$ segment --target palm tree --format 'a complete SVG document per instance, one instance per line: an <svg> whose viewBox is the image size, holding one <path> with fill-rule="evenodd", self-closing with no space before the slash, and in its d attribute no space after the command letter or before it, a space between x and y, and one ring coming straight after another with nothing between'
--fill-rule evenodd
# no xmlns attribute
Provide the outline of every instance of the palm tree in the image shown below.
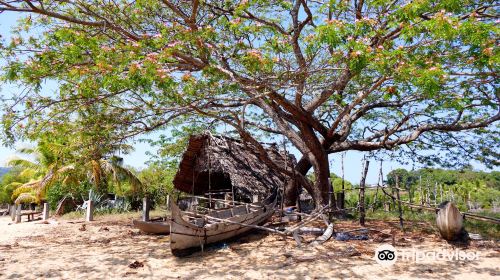
<svg viewBox="0 0 500 280"><path fill-rule="evenodd" d="M21 184L17 182L12 184L18 185L12 195L12 199L16 204L23 203L38 203L45 196L48 186L53 183L57 176L71 169L68 165L66 168L58 168L58 157L57 150L51 149L50 145L40 144L34 148L20 148L17 152L32 158L33 159L16 158L9 161L7 165L14 167L22 168L23 169L22 173L31 173L31 178L28 182Z"/></svg>
<svg viewBox="0 0 500 280"><path fill-rule="evenodd" d="M67 164L68 160L59 153L56 145L42 143L35 148L22 148L18 152L32 157L32 160L17 158L7 162L11 166L24 168L24 172L28 170L33 173L32 180L17 187L12 194L12 199L16 204L23 203L38 203L44 199L48 190L54 183L59 182L66 185L77 185L89 180L92 183L97 191L105 191L104 188L110 180L116 183L119 188L121 188L121 182L127 181L134 192L143 189L143 184L131 171L122 166L122 160L116 157L110 157L109 159L99 158L87 160L81 160L77 163L77 159L72 159L73 164Z"/></svg>

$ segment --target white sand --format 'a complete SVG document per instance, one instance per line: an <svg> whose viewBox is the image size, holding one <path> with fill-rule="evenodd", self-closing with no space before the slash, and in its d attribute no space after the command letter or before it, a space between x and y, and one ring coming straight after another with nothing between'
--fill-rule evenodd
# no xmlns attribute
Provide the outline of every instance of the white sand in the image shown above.
<svg viewBox="0 0 500 280"><path fill-rule="evenodd" d="M318 247L297 248L293 240L284 241L282 237L260 234L253 234L228 244L227 248L213 249L180 259L171 255L168 243L169 238L141 234L131 226L130 219L105 218L99 217L96 222L87 223L77 220L60 220L53 224L42 224L38 221L12 224L9 217L0 217L0 279L189 279L323 279L342 278L353 279L357 278L368 279L500 279L500 247L498 242L489 241L473 242L467 252L480 252L480 259L476 261L431 261L416 263L412 261L400 261L391 267L382 267L373 260L374 249L381 244L382 240L356 241L343 242L332 240ZM402 235L398 230L395 240L398 249L418 248L422 250L453 250L452 246L441 240L430 229L430 234L421 233L406 236L405 240L401 239ZM336 229L343 230L356 227L355 222L341 222ZM369 226L386 230L391 225L381 222L372 222ZM134 269L128 266L135 261L141 262L145 266ZM360 256L348 256L355 251L360 252ZM87 225L85 231L79 231L83 224ZM384 241L391 243L392 237Z"/></svg>

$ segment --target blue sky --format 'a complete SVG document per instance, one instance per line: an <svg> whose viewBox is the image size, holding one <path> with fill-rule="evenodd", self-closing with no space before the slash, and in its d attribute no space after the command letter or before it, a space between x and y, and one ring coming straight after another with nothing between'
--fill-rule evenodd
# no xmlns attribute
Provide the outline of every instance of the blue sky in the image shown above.
<svg viewBox="0 0 500 280"><path fill-rule="evenodd" d="M361 175L361 164L364 153L352 151L346 153L345 162L345 175L346 179L354 183L358 183ZM139 168L145 167L144 163L148 160L147 151L154 153L156 151L146 143L139 142L134 144L135 151L128 155L124 155L125 164ZM16 16L11 13L0 14L0 34L3 40L8 40L11 27L16 23ZM7 160L15 154L15 149L23 146L30 145L30 143L18 143L14 149L0 146L0 166L5 166ZM376 183L378 178L379 163L372 161L370 167L367 179L367 183ZM341 155L330 155L331 168L333 172L337 174L341 173L340 161ZM384 162L383 171L386 174L394 169L403 167L410 170L413 166L404 166L394 161L388 162ZM0 95L8 96L15 92L19 89L11 85L0 85ZM473 164L474 168L481 170L485 169L481 164ZM55 86L49 85L43 89L49 91L55 90ZM292 150L296 158L300 158L299 152ZM155 137L154 134L150 137Z"/></svg>

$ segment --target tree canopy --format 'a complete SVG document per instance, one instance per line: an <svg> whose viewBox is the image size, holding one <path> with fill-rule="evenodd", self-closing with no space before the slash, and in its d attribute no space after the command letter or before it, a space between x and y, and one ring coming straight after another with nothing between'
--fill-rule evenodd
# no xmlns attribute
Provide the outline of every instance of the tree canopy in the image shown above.
<svg viewBox="0 0 500 280"><path fill-rule="evenodd" d="M498 165L500 94L497 89L497 72L499 61L497 13L498 4L494 1L421 0L415 1L310 1L306 0L178 1L173 0L153 1L16 1L0 1L0 12L16 12L24 15L14 36L2 48L6 64L2 71L5 80L22 84L28 88L5 100L2 121L5 141L21 136L36 139L39 135L78 122L71 131L113 146L133 137L174 124L209 123L212 127L222 124L228 125L259 154L263 161L299 181L321 205L327 202L329 183L328 154L350 150L368 151L397 150L416 160L426 160L449 165L476 158L490 166ZM275 165L257 140L262 134L283 136L303 154L294 171ZM41 88L46 80L57 80L58 89L56 93L45 93ZM304 176L310 168L314 169L316 181L312 183ZM294 188L289 187L288 200L293 201Z"/></svg>

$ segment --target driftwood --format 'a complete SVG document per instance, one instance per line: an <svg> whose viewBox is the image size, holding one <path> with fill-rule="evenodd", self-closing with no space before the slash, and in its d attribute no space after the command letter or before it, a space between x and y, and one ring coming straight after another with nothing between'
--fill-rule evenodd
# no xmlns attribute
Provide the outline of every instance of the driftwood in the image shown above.
<svg viewBox="0 0 500 280"><path fill-rule="evenodd" d="M325 230L321 228L309 227L302 227L304 228L300 228L299 231L300 234L308 234L317 235L321 235L323 234Z"/></svg>
<svg viewBox="0 0 500 280"><path fill-rule="evenodd" d="M333 223L330 223L324 233L314 241L312 243L313 246L322 244L331 238L334 232L334 227Z"/></svg>

